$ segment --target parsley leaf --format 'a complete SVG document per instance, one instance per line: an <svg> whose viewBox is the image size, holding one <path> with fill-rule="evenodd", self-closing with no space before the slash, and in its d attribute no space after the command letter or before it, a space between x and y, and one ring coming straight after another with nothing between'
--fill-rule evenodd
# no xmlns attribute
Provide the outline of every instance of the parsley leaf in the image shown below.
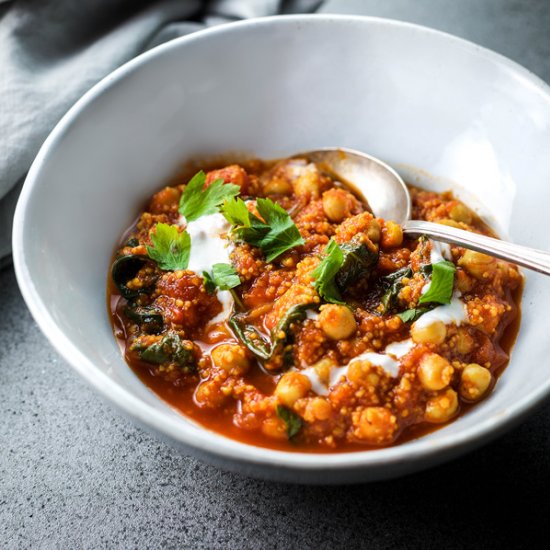
<svg viewBox="0 0 550 550"><path fill-rule="evenodd" d="M303 426L303 422L300 416L288 408L281 405L278 405L276 409L277 416L283 420L286 426L287 434L288 439L291 439L299 433Z"/></svg>
<svg viewBox="0 0 550 550"><path fill-rule="evenodd" d="M286 210L269 199L259 198L256 202L256 207L261 219L249 211L244 202L240 199L226 201L221 208L222 213L231 224L235 226L233 232L238 238L252 245L262 249L266 257L266 262L271 262L283 253L296 246L305 243L292 219Z"/></svg>
<svg viewBox="0 0 550 550"><path fill-rule="evenodd" d="M203 271L204 287L208 294L212 295L214 294L216 290L216 286L217 286L213 278L207 271Z"/></svg>
<svg viewBox="0 0 550 550"><path fill-rule="evenodd" d="M406 310L396 315L405 323L411 323L417 320L420 316L432 309L428 307L421 307L419 308L415 308Z"/></svg>
<svg viewBox="0 0 550 550"><path fill-rule="evenodd" d="M189 181L181 196L179 206L179 213L186 218L184 219L188 222L195 220L202 216L213 214L217 212L224 201L238 195L240 191L240 187L234 184L224 183L224 179L218 179L211 183L208 187L204 188L206 177L205 173L201 170Z"/></svg>
<svg viewBox="0 0 550 550"><path fill-rule="evenodd" d="M449 304L451 300L456 269L455 265L451 262L447 261L443 261L432 264L431 284L427 292L420 297L418 304L433 302L444 304Z"/></svg>
<svg viewBox="0 0 550 550"><path fill-rule="evenodd" d="M191 240L189 235L185 230L180 231L178 226L161 223L157 223L154 229L150 231L150 236L153 246L147 246L147 252L149 257L157 263L160 269L168 271L182 270L187 268L189 261L191 245Z"/></svg>
<svg viewBox="0 0 550 550"><path fill-rule="evenodd" d="M342 297L335 281L335 277L342 266L344 262L344 254L336 242L331 239L325 249L325 255L321 262L311 274L315 280L313 284L320 296L327 302L339 304L344 304Z"/></svg>
<svg viewBox="0 0 550 550"><path fill-rule="evenodd" d="M222 213L229 223L236 226L250 227L250 213L244 201L239 198L231 198L224 201L220 209Z"/></svg>
<svg viewBox="0 0 550 550"><path fill-rule="evenodd" d="M206 272L202 272L205 279L205 285L207 292L212 294L217 286L220 290L229 290L241 284L240 279L235 269L230 264L222 263L217 263L212 266L212 275Z"/></svg>
<svg viewBox="0 0 550 550"><path fill-rule="evenodd" d="M378 253L371 250L364 244L353 239L349 242L338 244L331 239L324 250L325 255L321 262L311 274L315 280L314 287L325 301L338 304L343 304L341 292L361 278L367 278L370 274L372 267L377 263Z"/></svg>

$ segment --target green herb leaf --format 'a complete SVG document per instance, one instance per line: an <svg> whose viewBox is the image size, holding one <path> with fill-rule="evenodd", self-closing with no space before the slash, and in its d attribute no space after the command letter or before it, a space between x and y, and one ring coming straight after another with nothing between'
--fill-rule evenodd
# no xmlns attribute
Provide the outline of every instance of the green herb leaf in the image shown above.
<svg viewBox="0 0 550 550"><path fill-rule="evenodd" d="M208 272L204 271L203 270L204 287L208 294L213 295L216 290L216 286L217 286L212 277Z"/></svg>
<svg viewBox="0 0 550 550"><path fill-rule="evenodd" d="M256 207L262 219L251 213L247 208L245 203L240 199L225 202L221 210L228 221L234 226L233 233L240 239L252 245L262 249L266 257L266 261L270 262L288 250L304 243L303 239L287 211L269 199L259 198L256 202Z"/></svg>
<svg viewBox="0 0 550 550"><path fill-rule="evenodd" d="M147 250L148 256L156 262L160 269L167 271L183 270L187 268L189 261L191 245L191 240L189 235L185 230L181 231L176 225L170 225L162 223L158 223L150 233L150 236L153 246L146 246Z"/></svg>
<svg viewBox="0 0 550 550"><path fill-rule="evenodd" d="M235 269L230 264L222 263L217 263L212 266L212 275L207 272L203 272L205 290L210 294L213 294L218 287L221 290L230 290L242 283Z"/></svg>
<svg viewBox="0 0 550 550"><path fill-rule="evenodd" d="M240 278L232 265L224 263L217 263L212 266L212 278L215 284L222 290L229 290L241 284Z"/></svg>
<svg viewBox="0 0 550 550"><path fill-rule="evenodd" d="M331 239L324 251L325 255L319 265L312 273L314 280L314 287L325 301L338 304L344 304L340 293L362 277L369 277L372 267L376 265L379 254L369 249L367 245L353 240L339 245Z"/></svg>
<svg viewBox="0 0 550 550"><path fill-rule="evenodd" d="M428 291L420 297L418 304L434 302L442 304L450 304L452 296L456 267L452 262L446 261L442 261L432 264L431 282Z"/></svg>
<svg viewBox="0 0 550 550"><path fill-rule="evenodd" d="M296 246L304 244L304 240L300 234L298 229L287 211L280 206L269 199L261 198L257 200L256 206L260 215L265 221L269 229L263 238L259 241L259 245L266 255L266 261L270 262L283 253Z"/></svg>
<svg viewBox="0 0 550 550"><path fill-rule="evenodd" d="M314 287L322 298L327 302L339 304L344 304L342 297L335 281L335 278L344 262L344 254L336 242L331 239L326 247L324 251L325 255L321 262L311 274L314 279Z"/></svg>
<svg viewBox="0 0 550 550"><path fill-rule="evenodd" d="M224 201L220 209L220 210L229 223L235 226L250 227L250 213L244 201L239 198L231 198Z"/></svg>
<svg viewBox="0 0 550 550"><path fill-rule="evenodd" d="M218 179L205 188L204 186L206 179L205 173L201 170L192 178L186 186L181 196L179 206L179 213L186 218L184 219L188 222L195 220L202 216L213 214L217 212L224 201L238 195L240 191L240 187L234 184L224 183L224 179Z"/></svg>
<svg viewBox="0 0 550 550"><path fill-rule="evenodd" d="M289 440L295 437L299 433L303 426L303 421L301 417L297 414L288 408L281 405L278 405L276 410L277 416L283 420L286 426L287 436Z"/></svg>
<svg viewBox="0 0 550 550"><path fill-rule="evenodd" d="M415 321L421 316L425 313L431 310L433 308L425 307L415 308L406 310L396 315L405 323L410 323Z"/></svg>

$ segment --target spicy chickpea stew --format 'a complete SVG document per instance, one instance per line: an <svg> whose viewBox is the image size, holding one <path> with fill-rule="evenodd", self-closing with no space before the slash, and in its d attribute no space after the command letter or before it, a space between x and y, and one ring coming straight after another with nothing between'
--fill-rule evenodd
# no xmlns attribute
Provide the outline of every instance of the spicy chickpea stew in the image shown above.
<svg viewBox="0 0 550 550"><path fill-rule="evenodd" d="M294 158L275 162L250 161L196 174L189 182L167 187L155 194L116 250L109 285L109 302L115 333L124 349L126 360L142 381L171 405L209 429L248 443L283 450L326 452L362 450L391 445L416 437L454 419L489 393L505 364L518 327L521 275L514 265L471 251L422 238L406 239L397 223L375 217L357 194L307 159ZM490 229L467 206L448 193L439 194L411 187L414 217L491 235Z"/></svg>

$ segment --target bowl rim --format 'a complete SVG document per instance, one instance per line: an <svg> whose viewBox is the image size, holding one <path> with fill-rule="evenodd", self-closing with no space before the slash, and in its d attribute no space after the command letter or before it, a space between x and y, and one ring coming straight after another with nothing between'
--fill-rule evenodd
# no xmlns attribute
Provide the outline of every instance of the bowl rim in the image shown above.
<svg viewBox="0 0 550 550"><path fill-rule="evenodd" d="M13 258L16 277L25 302L39 327L60 355L86 380L107 399L142 424L197 452L236 462L298 470L322 470L327 471L389 467L406 462L416 462L461 449L478 444L484 439L488 441L523 418L550 395L550 379L500 412L496 412L457 434L447 435L441 431L436 439L429 440L422 438L392 447L348 453L310 453L281 451L242 443L197 425L185 425L132 394L102 372L77 347L58 325L35 287L25 256L24 235L27 206L31 199L33 190L39 183L42 169L53 155L68 130L86 107L115 83L123 79L141 66L171 50L221 34L238 32L243 29L262 26L340 22L346 24L359 24L406 29L452 42L466 50L508 70L514 78L538 93L550 103L550 86L530 71L502 55L466 40L444 32L416 24L378 17L351 15L317 14L301 14L265 17L224 24L195 32L160 45L134 58L112 72L97 83L76 102L55 126L41 147L27 175L16 209L13 226Z"/></svg>

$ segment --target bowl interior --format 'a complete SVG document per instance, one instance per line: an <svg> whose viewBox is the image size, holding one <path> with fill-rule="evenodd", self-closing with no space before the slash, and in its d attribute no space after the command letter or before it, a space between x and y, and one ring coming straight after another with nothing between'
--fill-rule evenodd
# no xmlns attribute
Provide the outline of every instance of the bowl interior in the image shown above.
<svg viewBox="0 0 550 550"><path fill-rule="evenodd" d="M380 464L392 457L418 456L439 444L452 446L503 423L547 390L550 377L544 323L550 300L544 277L528 273L523 301L523 322L512 360L493 395L470 413L428 437L394 448L346 457L334 455L308 456L249 448L193 426L144 387L125 364L112 335L105 301L107 269L116 239L137 215L145 200L188 159L236 151L271 159L304 150L335 145L359 149L393 164L408 180L441 190L458 183L461 196L472 197L483 206L486 215L517 242L550 250L545 214L537 204L550 204L550 93L535 77L495 54L449 36L412 25L358 17L297 17L259 20L221 27L170 43L140 57L100 83L72 109L45 144L31 170L17 212L14 242L16 267L24 295L40 325L60 351L87 378L134 417L184 443L252 460L288 465Z"/></svg>

